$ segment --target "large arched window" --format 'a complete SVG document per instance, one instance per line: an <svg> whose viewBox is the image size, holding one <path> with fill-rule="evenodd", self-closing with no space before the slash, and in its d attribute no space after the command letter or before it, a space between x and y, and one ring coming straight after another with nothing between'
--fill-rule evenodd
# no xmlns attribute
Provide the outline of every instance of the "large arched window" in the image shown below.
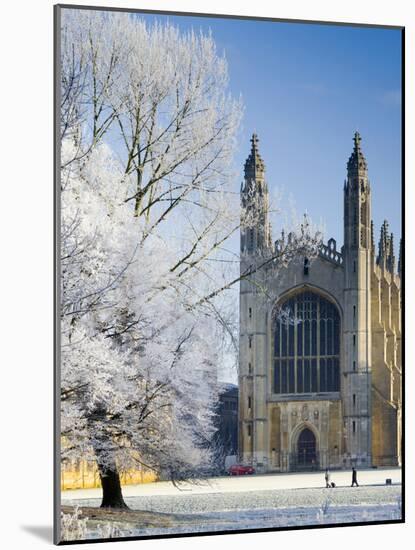
<svg viewBox="0 0 415 550"><path fill-rule="evenodd" d="M327 392L340 391L339 365L340 361L340 319L338 311L335 305L317 293L306 291L298 294L282 303L278 309L274 323L274 393L280 394L295 393Z"/></svg>

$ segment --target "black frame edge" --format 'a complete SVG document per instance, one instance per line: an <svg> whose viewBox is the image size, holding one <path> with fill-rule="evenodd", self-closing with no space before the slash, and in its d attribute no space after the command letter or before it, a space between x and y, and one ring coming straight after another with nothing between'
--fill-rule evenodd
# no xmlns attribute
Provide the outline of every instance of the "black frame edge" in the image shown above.
<svg viewBox="0 0 415 550"><path fill-rule="evenodd" d="M60 325L59 321L60 315L60 209L60 151L61 153L59 116L60 108L60 45L61 35L60 31L61 9L60 5L53 5L53 103L54 115L53 133L54 137L53 152L54 165L53 172L54 214L53 218L54 234L53 238L54 292L53 306L54 310L54 347L53 354L54 358L53 379L54 391L53 408L54 412L53 427L53 449L54 457L53 480L53 514L54 518L53 525L53 543L56 545L61 543L60 522L60 444L60 384L61 380L60 373Z"/></svg>
<svg viewBox="0 0 415 550"><path fill-rule="evenodd" d="M92 6L73 4L56 4L62 9L75 9L101 11L108 11L149 14L181 16L231 19L265 21L288 23L309 24L318 24L332 26L343 26L362 27L386 29L402 29L406 28L402 25L397 25L375 24L350 22L334 21L310 20L304 19L277 18L255 15L226 14L218 13L192 12L148 9L101 6Z"/></svg>

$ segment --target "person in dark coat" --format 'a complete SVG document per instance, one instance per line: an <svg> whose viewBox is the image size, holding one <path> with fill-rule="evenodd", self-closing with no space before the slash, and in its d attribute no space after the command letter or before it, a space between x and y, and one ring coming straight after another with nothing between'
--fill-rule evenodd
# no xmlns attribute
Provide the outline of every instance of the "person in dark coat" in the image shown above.
<svg viewBox="0 0 415 550"><path fill-rule="evenodd" d="M351 487L356 486L358 487L359 485L357 481L357 472L355 468L353 466L352 468L352 482Z"/></svg>
<svg viewBox="0 0 415 550"><path fill-rule="evenodd" d="M330 474L328 468L326 468L325 472L325 476L326 488L331 488L330 479Z"/></svg>

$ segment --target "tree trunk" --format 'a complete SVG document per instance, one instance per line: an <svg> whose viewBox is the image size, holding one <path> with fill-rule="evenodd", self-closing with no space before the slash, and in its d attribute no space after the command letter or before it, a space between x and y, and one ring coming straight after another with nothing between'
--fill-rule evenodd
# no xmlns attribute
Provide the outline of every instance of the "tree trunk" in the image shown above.
<svg viewBox="0 0 415 550"><path fill-rule="evenodd" d="M105 436L109 437L105 432L98 434L94 441L93 445L103 493L101 508L110 508L127 509L128 507L123 498L119 473L114 457L109 456L108 441ZM100 421L105 421L106 416L106 412L105 408L101 406L97 406L92 415L95 420ZM94 434L94 426L91 422L91 430Z"/></svg>
<svg viewBox="0 0 415 550"><path fill-rule="evenodd" d="M115 466L114 468L107 468L100 470L100 477L103 493L101 508L116 508L127 509L128 507L123 498L119 473Z"/></svg>

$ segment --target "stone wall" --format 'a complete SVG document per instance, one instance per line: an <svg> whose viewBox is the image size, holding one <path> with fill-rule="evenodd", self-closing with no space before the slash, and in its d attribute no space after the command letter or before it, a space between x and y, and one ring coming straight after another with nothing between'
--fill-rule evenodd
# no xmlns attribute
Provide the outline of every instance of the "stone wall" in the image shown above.
<svg viewBox="0 0 415 550"><path fill-rule="evenodd" d="M96 488L101 487L99 475L95 463L90 463L86 461L75 461L61 465L61 490ZM143 469L137 470L131 470L121 474L121 484L123 485L147 483L156 481L157 477L155 473L149 470Z"/></svg>
<svg viewBox="0 0 415 550"><path fill-rule="evenodd" d="M401 310L400 279L398 275L391 273L378 265L373 265L371 282L372 292L371 308L372 312L372 335L373 341L372 362L372 446L373 464L379 466L397 465L401 463L401 440L402 422L401 418L402 390L401 328Z"/></svg>

